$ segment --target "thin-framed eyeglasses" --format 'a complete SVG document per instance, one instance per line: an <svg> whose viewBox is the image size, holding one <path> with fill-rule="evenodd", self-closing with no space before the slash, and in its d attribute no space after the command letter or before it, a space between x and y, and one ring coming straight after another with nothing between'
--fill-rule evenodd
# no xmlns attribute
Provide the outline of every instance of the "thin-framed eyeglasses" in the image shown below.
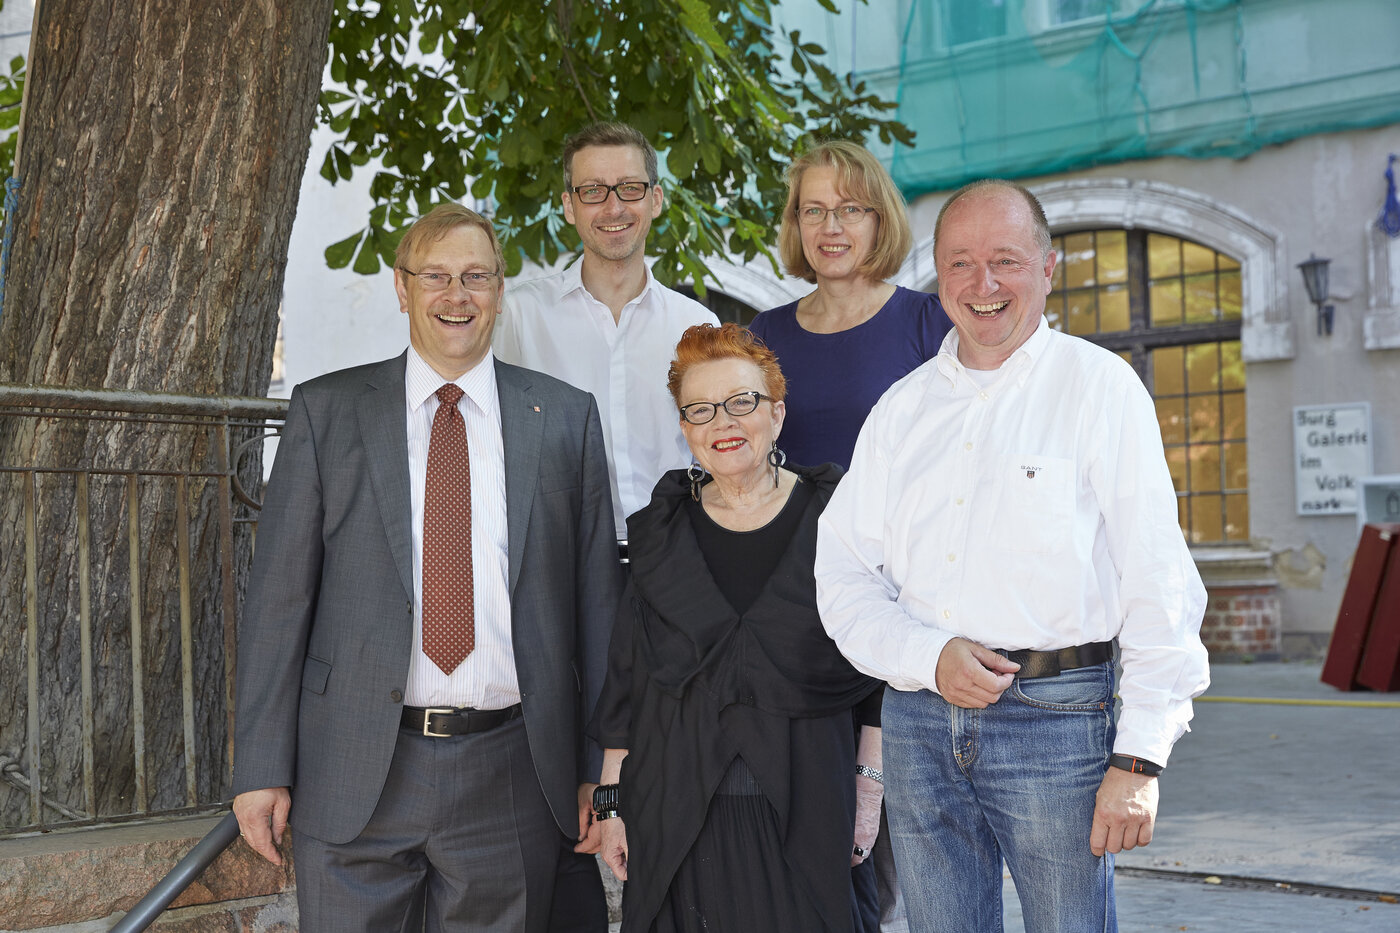
<svg viewBox="0 0 1400 933"><path fill-rule="evenodd" d="M576 186L569 189L577 200L585 204L600 204L606 201L610 192L616 193L618 200L626 202L633 202L642 200L653 185L649 182L638 182L632 181L609 185L595 184Z"/></svg>
<svg viewBox="0 0 1400 933"><path fill-rule="evenodd" d="M762 400L773 401L772 398L757 391L751 390L738 393L720 402L693 402L680 408L680 413L683 420L693 425L702 425L712 421L721 407L732 416L741 417L753 412Z"/></svg>
<svg viewBox="0 0 1400 933"><path fill-rule="evenodd" d="M876 212L875 208L852 205L844 205L831 209L815 206L809 206L798 208L796 212L800 222L807 226L813 226L825 223L828 214L834 214L838 222L843 226L850 226L862 223L868 214Z"/></svg>
<svg viewBox="0 0 1400 933"><path fill-rule="evenodd" d="M495 279L501 274L497 272L470 271L457 274L434 272L415 272L403 267L398 267L405 273L416 278L426 291L442 291L448 289L453 280L458 280L467 291L481 293L493 291Z"/></svg>

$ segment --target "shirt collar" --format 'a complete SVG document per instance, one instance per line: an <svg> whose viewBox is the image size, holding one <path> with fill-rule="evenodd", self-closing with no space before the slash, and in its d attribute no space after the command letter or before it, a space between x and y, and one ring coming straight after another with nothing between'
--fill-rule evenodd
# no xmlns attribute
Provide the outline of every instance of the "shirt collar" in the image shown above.
<svg viewBox="0 0 1400 933"><path fill-rule="evenodd" d="M581 258L566 268L561 275L561 298L577 291L581 292L592 300L597 301L587 289L582 280L582 268L585 260ZM643 290L627 304L641 304L645 302L650 294L661 287L652 274L650 264L644 264L645 280Z"/></svg>
<svg viewBox="0 0 1400 933"><path fill-rule="evenodd" d="M433 396L446 381L418 353L412 345L408 348L405 375L406 398L411 409L417 411ZM494 355L488 352L478 364L457 379L453 381L481 411L490 411L496 385Z"/></svg>
<svg viewBox="0 0 1400 933"><path fill-rule="evenodd" d="M1034 364L1045 352L1050 339L1050 328L1047 318L1042 313L1036 328L1030 336L999 368L1000 373L1015 375L1018 385L1024 385ZM952 383L957 384L959 374L965 373L966 369L956 355L960 341L956 327L947 332L937 357L937 370Z"/></svg>

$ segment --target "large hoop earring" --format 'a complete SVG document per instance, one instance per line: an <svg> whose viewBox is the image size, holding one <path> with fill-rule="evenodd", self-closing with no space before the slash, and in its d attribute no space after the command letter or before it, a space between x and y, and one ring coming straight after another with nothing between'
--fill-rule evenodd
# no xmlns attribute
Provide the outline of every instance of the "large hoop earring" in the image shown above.
<svg viewBox="0 0 1400 933"><path fill-rule="evenodd" d="M699 491L701 482L705 477L705 472L696 460L692 462L685 472L690 481L691 489L691 497L693 501L701 502Z"/></svg>
<svg viewBox="0 0 1400 933"><path fill-rule="evenodd" d="M784 451L778 447L775 439L767 456L769 464L773 466L774 485L776 490L779 485L779 469L786 464L786 455Z"/></svg>

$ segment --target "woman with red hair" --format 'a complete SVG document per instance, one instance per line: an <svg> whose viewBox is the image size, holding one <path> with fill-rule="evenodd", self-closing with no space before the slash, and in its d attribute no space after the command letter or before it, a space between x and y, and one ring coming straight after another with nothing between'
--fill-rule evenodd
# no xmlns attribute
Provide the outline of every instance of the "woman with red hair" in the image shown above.
<svg viewBox="0 0 1400 933"><path fill-rule="evenodd" d="M777 444L785 413L786 383L772 351L736 324L692 326L678 344L668 381L694 461L689 470L669 472L657 485L651 503L628 519L632 574L613 635L607 680L590 730L605 748L604 783L594 800L603 835L603 859L625 880L623 932L762 931L766 933L851 933L850 855L855 804L852 710L877 684L854 671L825 634L815 608L814 558L817 520L841 473L839 467L792 468Z"/></svg>

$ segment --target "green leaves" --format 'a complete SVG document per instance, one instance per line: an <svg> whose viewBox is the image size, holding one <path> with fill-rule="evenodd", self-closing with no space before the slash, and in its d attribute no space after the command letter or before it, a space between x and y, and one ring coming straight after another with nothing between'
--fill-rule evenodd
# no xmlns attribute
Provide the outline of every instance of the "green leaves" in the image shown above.
<svg viewBox="0 0 1400 933"><path fill-rule="evenodd" d="M439 200L469 196L486 204L503 239L510 274L527 259L549 263L578 247L577 234L560 216L561 150L565 137L597 119L629 121L651 139L659 152L666 203L649 242L658 279L704 285L706 257L731 254L745 260L769 251L785 195L783 173L805 135L913 142L908 129L884 117L894 106L830 70L820 46L773 29L771 0L544 0L536 5L506 0L339 0L330 29L331 84L321 95L321 116L336 138L320 170L333 183L377 162L370 195L375 203L365 226L325 250L329 265L371 272L389 258L401 228Z"/></svg>

